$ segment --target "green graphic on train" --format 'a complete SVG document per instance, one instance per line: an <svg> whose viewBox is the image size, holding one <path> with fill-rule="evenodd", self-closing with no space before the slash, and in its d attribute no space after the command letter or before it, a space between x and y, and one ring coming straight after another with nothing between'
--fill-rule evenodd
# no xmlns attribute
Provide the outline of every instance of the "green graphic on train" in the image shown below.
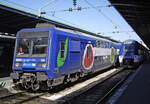
<svg viewBox="0 0 150 104"><path fill-rule="evenodd" d="M115 51L114 47L112 47L111 52L110 58L110 62L113 63L115 59Z"/></svg>

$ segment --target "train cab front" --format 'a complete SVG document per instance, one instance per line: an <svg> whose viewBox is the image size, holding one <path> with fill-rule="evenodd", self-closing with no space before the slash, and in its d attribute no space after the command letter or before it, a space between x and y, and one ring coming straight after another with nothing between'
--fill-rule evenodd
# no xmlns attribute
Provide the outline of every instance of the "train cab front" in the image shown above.
<svg viewBox="0 0 150 104"><path fill-rule="evenodd" d="M123 51L123 66L129 68L133 68L137 66L137 57L138 59L137 54L137 50L136 52L137 48L135 42L131 40L127 41L124 42Z"/></svg>
<svg viewBox="0 0 150 104"><path fill-rule="evenodd" d="M39 84L43 81L48 80L47 71L49 68L49 53L49 43L50 45L49 33L48 31L39 31L35 32L35 31L33 32L19 32L16 39L15 51L14 55L13 66L13 73L10 74L11 78L13 79L14 83L22 83L22 86L26 88L27 89L32 88L32 90L36 90L39 89Z"/></svg>
<svg viewBox="0 0 150 104"><path fill-rule="evenodd" d="M134 68L138 66L139 64L139 56L137 55L132 55L130 56L124 56L123 59L123 65L126 67L130 68Z"/></svg>
<svg viewBox="0 0 150 104"><path fill-rule="evenodd" d="M134 64L134 56L124 56L123 59L123 65L126 67L132 68L132 67Z"/></svg>

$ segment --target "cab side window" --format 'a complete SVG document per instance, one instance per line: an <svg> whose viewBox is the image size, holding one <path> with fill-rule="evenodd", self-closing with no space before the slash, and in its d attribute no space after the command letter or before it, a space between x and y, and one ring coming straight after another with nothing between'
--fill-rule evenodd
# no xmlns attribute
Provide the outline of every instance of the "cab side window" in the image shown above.
<svg viewBox="0 0 150 104"><path fill-rule="evenodd" d="M101 43L101 48L104 48L104 44L102 40Z"/></svg>
<svg viewBox="0 0 150 104"><path fill-rule="evenodd" d="M95 47L98 47L98 42L99 41L95 40Z"/></svg>
<svg viewBox="0 0 150 104"><path fill-rule="evenodd" d="M60 54L61 58L64 58L65 50L65 41L60 41Z"/></svg>
<svg viewBox="0 0 150 104"><path fill-rule="evenodd" d="M100 49L101 45L101 42L99 40L98 42L98 46Z"/></svg>

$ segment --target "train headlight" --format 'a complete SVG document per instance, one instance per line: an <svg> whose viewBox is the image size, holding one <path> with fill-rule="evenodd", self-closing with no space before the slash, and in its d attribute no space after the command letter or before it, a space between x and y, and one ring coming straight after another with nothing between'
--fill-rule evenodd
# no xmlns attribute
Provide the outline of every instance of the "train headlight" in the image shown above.
<svg viewBox="0 0 150 104"><path fill-rule="evenodd" d="M15 63L15 67L17 68L22 66L22 63Z"/></svg>
<svg viewBox="0 0 150 104"><path fill-rule="evenodd" d="M38 65L38 68L46 68L46 63L38 63L37 67Z"/></svg>
<svg viewBox="0 0 150 104"><path fill-rule="evenodd" d="M43 63L42 66L44 68L46 68L46 63Z"/></svg>

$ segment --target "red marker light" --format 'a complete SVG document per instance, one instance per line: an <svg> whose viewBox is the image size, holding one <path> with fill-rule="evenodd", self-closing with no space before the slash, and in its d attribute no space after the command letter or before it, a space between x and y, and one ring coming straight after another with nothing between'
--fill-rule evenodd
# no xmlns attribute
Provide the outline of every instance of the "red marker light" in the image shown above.
<svg viewBox="0 0 150 104"><path fill-rule="evenodd" d="M42 64L38 64L38 67L42 67Z"/></svg>
<svg viewBox="0 0 150 104"><path fill-rule="evenodd" d="M21 67L22 65L20 62L19 66Z"/></svg>

